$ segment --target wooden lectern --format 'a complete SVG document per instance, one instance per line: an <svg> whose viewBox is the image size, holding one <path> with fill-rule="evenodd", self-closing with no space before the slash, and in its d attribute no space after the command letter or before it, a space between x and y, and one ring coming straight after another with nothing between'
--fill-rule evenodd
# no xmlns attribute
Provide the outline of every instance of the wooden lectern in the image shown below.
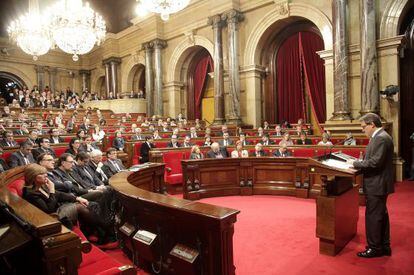
<svg viewBox="0 0 414 275"><path fill-rule="evenodd" d="M358 182L362 182L362 174L357 170L349 168L338 160L332 154L316 159L309 159L309 175L316 181L320 181L321 192L317 198L317 219L316 234L320 241L320 253L333 256L339 253L342 249L356 234L359 215L358 206Z"/></svg>

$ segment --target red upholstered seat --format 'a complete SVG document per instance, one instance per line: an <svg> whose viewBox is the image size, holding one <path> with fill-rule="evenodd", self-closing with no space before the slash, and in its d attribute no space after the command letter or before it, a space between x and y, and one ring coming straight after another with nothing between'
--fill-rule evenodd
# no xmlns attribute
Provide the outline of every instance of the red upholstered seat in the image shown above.
<svg viewBox="0 0 414 275"><path fill-rule="evenodd" d="M22 195L22 190L25 184L25 183L24 179L18 179L7 185L8 190L13 193L19 196L20 198Z"/></svg>
<svg viewBox="0 0 414 275"><path fill-rule="evenodd" d="M166 148L169 141L154 141L154 144L156 148Z"/></svg>
<svg viewBox="0 0 414 275"><path fill-rule="evenodd" d="M292 153L294 157L314 157L315 153L315 150L312 148L294 148L296 149L292 150Z"/></svg>
<svg viewBox="0 0 414 275"><path fill-rule="evenodd" d="M181 151L176 151L172 152L165 152L163 155L163 161L166 165L165 170L164 179L167 184L171 184L173 185L178 184L182 184L183 177L182 172L181 160L183 159L183 152Z"/></svg>
<svg viewBox="0 0 414 275"><path fill-rule="evenodd" d="M132 165L140 164L139 163L140 154L140 150L142 143L142 142L136 142L134 145L134 153L132 159Z"/></svg>
<svg viewBox="0 0 414 275"><path fill-rule="evenodd" d="M60 157L68 148L68 146L56 146L58 147L53 147L53 151L54 150L57 157Z"/></svg>

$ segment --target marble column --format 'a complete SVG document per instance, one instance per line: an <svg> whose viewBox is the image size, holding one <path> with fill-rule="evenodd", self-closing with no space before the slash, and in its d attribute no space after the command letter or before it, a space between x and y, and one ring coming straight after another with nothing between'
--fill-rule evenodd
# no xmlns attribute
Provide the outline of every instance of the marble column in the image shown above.
<svg viewBox="0 0 414 275"><path fill-rule="evenodd" d="M347 0L332 0L333 14L333 43L334 59L333 63L334 69L334 112L331 120L350 120L351 118L349 107L348 82L348 66L347 43L346 20L346 14Z"/></svg>
<svg viewBox="0 0 414 275"><path fill-rule="evenodd" d="M162 78L163 74L162 65L162 49L166 47L167 46L167 42L163 40L159 39L155 39L154 41L153 39L154 49L154 68L155 72L154 87L154 95L155 105L154 114L158 116L163 116L164 113L163 108L163 85Z"/></svg>
<svg viewBox="0 0 414 275"><path fill-rule="evenodd" d="M224 77L223 60L222 37L222 31L223 23L221 15L216 15L208 18L208 23L212 26L213 30L214 42L214 55L213 59L214 63L214 110L215 111L213 124L224 124Z"/></svg>
<svg viewBox="0 0 414 275"><path fill-rule="evenodd" d="M36 65L35 68L36 73L37 77L37 82L38 90L41 91L45 88L45 68L44 66L40 66Z"/></svg>
<svg viewBox="0 0 414 275"><path fill-rule="evenodd" d="M111 58L110 62L111 80L111 90L116 98L117 96L118 98L118 93L121 91L118 91L118 67L121 62L121 59L119 58Z"/></svg>
<svg viewBox="0 0 414 275"><path fill-rule="evenodd" d="M360 0L360 39L361 81L361 109L360 111L361 115L371 112L378 113L379 111L379 95L378 86L377 63L376 37L375 14L375 0Z"/></svg>
<svg viewBox="0 0 414 275"><path fill-rule="evenodd" d="M110 68L110 64L108 63L104 63L105 67L105 79L106 95L107 99L111 91L111 79Z"/></svg>
<svg viewBox="0 0 414 275"><path fill-rule="evenodd" d="M240 86L239 63L239 40L238 23L242 21L244 18L243 14L238 11L233 9L225 13L222 17L223 20L227 21L228 39L229 78L229 96L230 100L229 109L229 114L227 119L227 122L238 125L241 124L240 113Z"/></svg>
<svg viewBox="0 0 414 275"><path fill-rule="evenodd" d="M154 84L153 63L153 51L154 44L151 42L146 42L148 43L143 43L142 48L145 52L145 92L147 103L147 117L151 117L154 113Z"/></svg>
<svg viewBox="0 0 414 275"><path fill-rule="evenodd" d="M57 94L56 87L57 68L50 68L49 71L49 80L50 80L49 84L50 90L51 90L53 94Z"/></svg>
<svg viewBox="0 0 414 275"><path fill-rule="evenodd" d="M81 86L82 92L86 90L90 91L90 76L91 74L89 70L80 70L79 73L82 79L82 88Z"/></svg>

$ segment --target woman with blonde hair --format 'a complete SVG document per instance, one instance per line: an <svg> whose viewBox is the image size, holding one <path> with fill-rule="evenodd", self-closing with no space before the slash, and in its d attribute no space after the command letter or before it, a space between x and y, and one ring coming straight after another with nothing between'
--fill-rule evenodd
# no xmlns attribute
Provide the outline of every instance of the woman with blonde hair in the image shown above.
<svg viewBox="0 0 414 275"><path fill-rule="evenodd" d="M204 155L202 154L198 145L194 145L193 147L192 145L190 157L189 159L203 159L204 157Z"/></svg>
<svg viewBox="0 0 414 275"><path fill-rule="evenodd" d="M236 142L236 148L231 153L231 157L234 158L238 158L243 157L241 158L249 157L248 151L244 149L243 148L242 142L240 140Z"/></svg>

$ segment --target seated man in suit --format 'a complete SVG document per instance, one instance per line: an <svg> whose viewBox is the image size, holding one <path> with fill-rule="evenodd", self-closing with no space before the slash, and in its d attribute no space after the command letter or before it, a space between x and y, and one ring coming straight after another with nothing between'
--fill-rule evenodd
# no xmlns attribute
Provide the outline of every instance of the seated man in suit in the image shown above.
<svg viewBox="0 0 414 275"><path fill-rule="evenodd" d="M153 148L155 148L155 146L153 143L153 137L150 135L149 135L145 137L145 142L143 143L142 144L140 148L140 163L144 163L149 162L149 151Z"/></svg>
<svg viewBox="0 0 414 275"><path fill-rule="evenodd" d="M279 149L275 150L273 154L273 156L278 157L288 157L292 156L291 152L288 149L286 144L282 144Z"/></svg>
<svg viewBox="0 0 414 275"><path fill-rule="evenodd" d="M279 124L275 126L275 131L274 136L278 137L282 137L283 135L282 129L280 125Z"/></svg>
<svg viewBox="0 0 414 275"><path fill-rule="evenodd" d="M262 137L263 137L264 133L264 129L261 127L258 128L257 136Z"/></svg>
<svg viewBox="0 0 414 275"><path fill-rule="evenodd" d="M172 135L171 137L171 141L167 144L167 147L173 148L177 148L181 147L180 142L179 144L178 139L176 135Z"/></svg>
<svg viewBox="0 0 414 275"><path fill-rule="evenodd" d="M47 153L51 155L55 158L56 158L56 155L53 149L52 149L50 145L50 140L47 138L44 137L40 138L38 143L39 145L39 147L32 150L32 153L35 160L37 160L37 158L40 154L45 153Z"/></svg>
<svg viewBox="0 0 414 275"><path fill-rule="evenodd" d="M88 164L90 160L90 157L88 153L84 152L81 152L77 154L75 158L77 163L76 164L73 168L73 173L76 174L77 178L82 179L82 181L81 185L85 187L87 189L99 190L103 191L109 188L107 187L109 186L105 186L103 182L97 177L95 173Z"/></svg>
<svg viewBox="0 0 414 275"><path fill-rule="evenodd" d="M184 141L182 145L182 147L192 147L194 145L191 141L191 140L190 136L186 135L188 136L185 136Z"/></svg>
<svg viewBox="0 0 414 275"><path fill-rule="evenodd" d="M38 131L36 129L32 129L29 133L29 135L27 139L29 141L33 143L31 144L38 144L39 142L39 138Z"/></svg>
<svg viewBox="0 0 414 275"><path fill-rule="evenodd" d="M117 158L117 150L113 148L109 148L106 153L107 159L108 160L103 163L103 165L102 169L108 178L121 171L126 169L122 163L122 161Z"/></svg>
<svg viewBox="0 0 414 275"><path fill-rule="evenodd" d="M311 140L307 138L306 132L302 132L300 135L300 139L298 141L297 139L297 144L300 145L311 145L312 143L312 141Z"/></svg>
<svg viewBox="0 0 414 275"><path fill-rule="evenodd" d="M267 134L263 134L261 144L265 146L272 145L275 143L269 139L269 135Z"/></svg>
<svg viewBox="0 0 414 275"><path fill-rule="evenodd" d="M14 133L16 135L27 135L29 134L28 125L26 123L22 123L20 126L20 129L15 130Z"/></svg>
<svg viewBox="0 0 414 275"><path fill-rule="evenodd" d="M252 154L251 156L256 157L262 157L267 156L267 154L263 149L263 145L261 143L257 143L255 146L255 150Z"/></svg>
<svg viewBox="0 0 414 275"><path fill-rule="evenodd" d="M3 149L1 147L0 149L0 173L1 173L9 169L9 167L5 160L2 157L3 153Z"/></svg>
<svg viewBox="0 0 414 275"><path fill-rule="evenodd" d="M87 165L91 168L90 170L94 172L97 177L106 185L108 184L108 178L102 169L103 165L102 160L102 152L99 150L93 150L93 151L89 153L90 159L89 163Z"/></svg>
<svg viewBox="0 0 414 275"><path fill-rule="evenodd" d="M142 133L142 129L138 127L134 129L134 132L132 136L131 135L131 140L135 141L139 140L137 141L143 140L145 139L144 135Z"/></svg>
<svg viewBox="0 0 414 275"><path fill-rule="evenodd" d="M50 142L53 144L57 144L62 143L64 142L63 138L60 137L60 132L58 128L55 128L51 130Z"/></svg>
<svg viewBox="0 0 414 275"><path fill-rule="evenodd" d="M9 158L9 164L10 168L13 168L19 166L23 166L31 163L35 163L35 161L31 152L33 145L31 142L27 141L20 143L20 149L17 151L11 154Z"/></svg>
<svg viewBox="0 0 414 275"><path fill-rule="evenodd" d="M244 133L240 133L239 136L239 141L241 142L242 146L250 145L251 144L250 142L246 140L246 135Z"/></svg>
<svg viewBox="0 0 414 275"><path fill-rule="evenodd" d="M215 142L211 144L211 150L207 152L206 158L226 158L228 157L228 153L225 147L220 147L219 143Z"/></svg>
<svg viewBox="0 0 414 275"><path fill-rule="evenodd" d="M229 133L227 132L226 131L223 135L223 139L218 142L221 147L226 147L230 145L233 145L233 141L229 138Z"/></svg>
<svg viewBox="0 0 414 275"><path fill-rule="evenodd" d="M198 136L196 131L196 127L190 127L190 137L193 138L197 138Z"/></svg>
<svg viewBox="0 0 414 275"><path fill-rule="evenodd" d="M1 140L1 144L0 142L1 147L17 147L18 145L18 143L14 140L14 136L12 132L11 131L7 131L3 133L3 140Z"/></svg>
<svg viewBox="0 0 414 275"><path fill-rule="evenodd" d="M115 132L115 137L113 141L113 147L119 151L123 151L123 150L125 146L125 140L123 136L122 138L122 132L118 130L118 131Z"/></svg>

